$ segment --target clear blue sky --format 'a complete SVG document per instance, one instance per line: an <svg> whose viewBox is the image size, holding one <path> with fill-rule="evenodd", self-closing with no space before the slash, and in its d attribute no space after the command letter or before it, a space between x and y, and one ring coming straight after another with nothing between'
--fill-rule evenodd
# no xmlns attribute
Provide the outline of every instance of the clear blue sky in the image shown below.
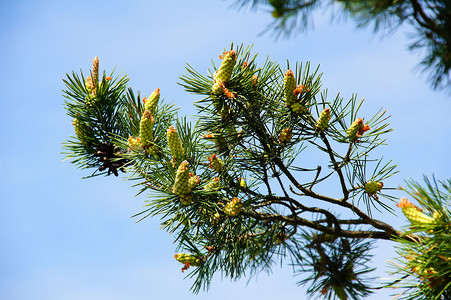
<svg viewBox="0 0 451 300"><path fill-rule="evenodd" d="M409 177L420 181L423 174L434 175L439 179L451 178L451 131L450 126L451 98L443 93L432 91L418 73L413 71L419 60L418 56L407 52L406 28L386 38L369 30L357 30L352 22L330 22L329 16L317 15L314 29L293 39L276 41L269 35L259 35L270 21L270 13L230 10L231 1L210 0L188 1L55 1L48 0L36 1L14 0L0 3L0 243L0 299L8 300L195 299L262 299L287 298L306 299L304 289L298 287L289 267L281 268L276 266L270 275L262 274L256 279L234 282L216 277L209 293L191 294L188 290L192 282L180 272L181 265L173 259L174 249L171 238L158 228L158 220L148 220L137 224L129 217L142 209L144 197L132 197L137 191L121 178L96 178L88 181L80 178L90 174L88 170L79 170L63 159L61 145L73 132L73 127L63 108L62 79L68 72L90 69L92 57L99 56L101 68L110 71L114 68L131 78L130 85L148 95L158 86L164 98L180 107L183 114L194 114L192 104L197 98L184 92L176 83L184 71L186 61L203 72L230 43L254 44L254 51L281 63L310 60L314 65L321 64L323 86L328 88L331 96L339 92L347 99L354 92L367 101L365 110L372 114L382 107L388 110L394 130L390 135L383 157L394 160L401 171L386 184L396 187ZM374 263L382 267L377 276L383 276L387 259L391 259L394 252L391 243L379 243ZM403 226L405 219L381 214L377 218ZM383 291L368 299L389 299L390 291Z"/></svg>

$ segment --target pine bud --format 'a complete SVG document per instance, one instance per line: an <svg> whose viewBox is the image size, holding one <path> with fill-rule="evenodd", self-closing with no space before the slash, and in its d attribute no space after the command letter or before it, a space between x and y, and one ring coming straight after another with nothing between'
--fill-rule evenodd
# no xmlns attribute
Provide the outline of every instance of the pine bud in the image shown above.
<svg viewBox="0 0 451 300"><path fill-rule="evenodd" d="M256 86L258 82L258 76L254 74L252 77L252 82L254 86Z"/></svg>
<svg viewBox="0 0 451 300"><path fill-rule="evenodd" d="M180 165L177 170L174 185L172 189L172 191L175 195L182 196L186 195L186 194L190 193L189 182L189 172L188 167L189 163L185 159Z"/></svg>
<svg viewBox="0 0 451 300"><path fill-rule="evenodd" d="M144 108L145 110L149 110L152 113L150 114L155 114L155 110L157 105L160 98L160 89L158 88L148 97L150 98L145 98L143 99L144 103Z"/></svg>
<svg viewBox="0 0 451 300"><path fill-rule="evenodd" d="M185 153L185 151L183 148L178 135L174 127L170 125L170 127L167 131L167 136L168 146L172 155L175 160L180 160L184 157Z"/></svg>
<svg viewBox="0 0 451 300"><path fill-rule="evenodd" d="M204 189L207 190L212 190L220 187L220 179L217 177L216 177L211 180L210 181L209 183L205 185Z"/></svg>
<svg viewBox="0 0 451 300"><path fill-rule="evenodd" d="M383 186L383 183L381 182L369 181L365 184L364 188L365 192L370 195L374 195L375 194L381 190Z"/></svg>
<svg viewBox="0 0 451 300"><path fill-rule="evenodd" d="M305 113L308 110L299 102L295 102L297 103L293 103L290 107L294 113L299 114Z"/></svg>
<svg viewBox="0 0 451 300"><path fill-rule="evenodd" d="M200 257L190 254L182 253L178 253L180 254L175 254L174 257L177 261L183 264L189 264L189 266L199 266L202 264L202 260Z"/></svg>
<svg viewBox="0 0 451 300"><path fill-rule="evenodd" d="M212 93L215 95L220 95L224 94L226 97L231 98L235 98L236 93L233 93L228 90L225 85L225 83L223 80L219 79L218 80L217 79L212 87Z"/></svg>
<svg viewBox="0 0 451 300"><path fill-rule="evenodd" d="M93 82L93 80L89 75L86 79L85 84L86 89L88 94L87 95L85 98L85 103L89 106L93 106L94 103L96 98L96 88Z"/></svg>
<svg viewBox="0 0 451 300"><path fill-rule="evenodd" d="M294 93L294 92L296 88L296 82L293 71L292 70L288 70L285 74L284 81L283 93L285 102L286 105L290 107L295 103L296 103L297 98Z"/></svg>
<svg viewBox="0 0 451 300"><path fill-rule="evenodd" d="M135 139L134 137L130 136L128 140L128 145L130 150L137 151L141 150L142 149L142 145L141 140L139 137Z"/></svg>
<svg viewBox="0 0 451 300"><path fill-rule="evenodd" d="M416 266L412 268L412 272L413 272L419 275L420 277L428 279L437 275L438 273L433 267L425 268L423 268L419 266Z"/></svg>
<svg viewBox="0 0 451 300"><path fill-rule="evenodd" d="M216 80L213 86L212 87L212 93L215 95L220 95L224 92L223 91L225 88L224 82L221 80Z"/></svg>
<svg viewBox="0 0 451 300"><path fill-rule="evenodd" d="M315 126L317 130L323 131L327 129L331 116L330 108L325 108L321 113L317 121L316 126Z"/></svg>
<svg viewBox="0 0 451 300"><path fill-rule="evenodd" d="M292 137L292 129L290 128L286 128L282 130L279 136L279 142L284 145L291 141Z"/></svg>
<svg viewBox="0 0 451 300"><path fill-rule="evenodd" d="M224 53L223 57L220 56L223 60L221 64L219 69L215 72L214 77L214 82L223 81L225 85L226 84L228 83L231 77L232 72L236 62L236 52L232 50Z"/></svg>
<svg viewBox="0 0 451 300"><path fill-rule="evenodd" d="M421 209L416 206L412 203L406 198L403 197L397 205L397 206L401 208L404 214L407 218L412 224L428 224L433 223L434 219L424 214Z"/></svg>
<svg viewBox="0 0 451 300"><path fill-rule="evenodd" d="M153 129L154 119L151 115L150 111L146 110L143 114L141 118L140 125L140 131L139 133L143 148L149 145L153 142Z"/></svg>
<svg viewBox="0 0 451 300"><path fill-rule="evenodd" d="M223 167L224 164L222 160L217 157L216 154L214 154L210 157L207 157L210 163L209 167L219 173L222 171Z"/></svg>
<svg viewBox="0 0 451 300"><path fill-rule="evenodd" d="M359 118L353 122L350 127L347 131L347 135L350 141L353 142L357 141L357 139L363 135L363 133L371 129L370 128L368 125L364 125L363 120L360 118Z"/></svg>
<svg viewBox="0 0 451 300"><path fill-rule="evenodd" d="M198 176L199 175L194 175L193 173L189 173L189 178L188 185L190 189L192 189L197 185L198 185L200 180Z"/></svg>
<svg viewBox="0 0 451 300"><path fill-rule="evenodd" d="M242 178L240 178L240 187L245 188L247 188L247 185L244 179Z"/></svg>
<svg viewBox="0 0 451 300"><path fill-rule="evenodd" d="M240 213L243 206L243 204L239 198L235 197L223 207L223 212L227 215L233 217L237 216Z"/></svg>
<svg viewBox="0 0 451 300"><path fill-rule="evenodd" d="M434 212L433 214L433 218L436 223L440 222L443 217L441 213L439 212Z"/></svg>
<svg viewBox="0 0 451 300"><path fill-rule="evenodd" d="M89 94L94 94L94 92L93 92L95 87L93 81L92 77L90 76L89 75L86 79L85 84L85 86Z"/></svg>
<svg viewBox="0 0 451 300"><path fill-rule="evenodd" d="M83 143L86 143L86 139L87 137L85 132L86 130L85 126L81 124L79 120L76 118L74 118L73 123L75 131L76 134L78 139Z"/></svg>
<svg viewBox="0 0 451 300"><path fill-rule="evenodd" d="M97 56L92 60L93 65L92 72L92 80L94 87L97 87L98 83L99 71L99 60ZM94 93L95 95L95 92Z"/></svg>
<svg viewBox="0 0 451 300"><path fill-rule="evenodd" d="M296 98L300 97L298 96L303 93L305 89L304 85L298 85L293 92L293 93L296 97Z"/></svg>

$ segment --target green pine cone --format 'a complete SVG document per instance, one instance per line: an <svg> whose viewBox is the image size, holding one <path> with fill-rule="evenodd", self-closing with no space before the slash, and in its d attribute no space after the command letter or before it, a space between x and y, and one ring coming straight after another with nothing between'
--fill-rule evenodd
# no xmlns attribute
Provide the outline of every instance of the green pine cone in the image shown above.
<svg viewBox="0 0 451 300"><path fill-rule="evenodd" d="M141 118L140 125L140 133L139 133L143 148L149 145L153 142L153 129L154 119L151 114L149 110L146 110L143 114Z"/></svg>
<svg viewBox="0 0 451 300"><path fill-rule="evenodd" d="M433 222L434 222L434 218L428 216L421 211L423 210L419 208L412 203L406 198L403 197L397 205L399 207L403 210L402 211L409 221L414 224L429 224Z"/></svg>
<svg viewBox="0 0 451 300"><path fill-rule="evenodd" d="M189 178L188 185L190 189L192 189L196 186L198 185L200 180L198 175L194 175L193 173L189 173Z"/></svg>
<svg viewBox="0 0 451 300"><path fill-rule="evenodd" d="M219 173L222 171L224 164L222 160L218 158L216 154L214 154L210 157L207 157L210 163L209 167Z"/></svg>
<svg viewBox="0 0 451 300"><path fill-rule="evenodd" d="M365 184L364 189L366 193L371 195L375 194L381 190L383 186L383 183L381 182L369 181Z"/></svg>
<svg viewBox="0 0 451 300"><path fill-rule="evenodd" d="M282 130L279 136L279 142L284 145L291 141L292 137L292 129L290 128L286 128Z"/></svg>
<svg viewBox="0 0 451 300"><path fill-rule="evenodd" d="M283 92L285 104L290 107L297 102L297 98L294 93L294 92L296 88L296 82L293 71L292 70L288 70L285 74L284 81Z"/></svg>
<svg viewBox="0 0 451 300"><path fill-rule="evenodd" d="M184 156L185 155L185 151L182 146L181 142L177 133L174 127L175 126L170 126L170 127L167 131L167 136L168 146L171 153L171 154L175 160L179 160L180 161Z"/></svg>
<svg viewBox="0 0 451 300"><path fill-rule="evenodd" d="M362 136L364 132L370 130L370 128L368 125L364 125L363 119L359 118L353 122L348 130L346 131L347 135L347 136L351 142L353 142L357 141L358 138Z"/></svg>
<svg viewBox="0 0 451 300"><path fill-rule="evenodd" d="M219 177L214 177L216 178L211 179L209 183L205 185L204 189L207 190L212 190L220 187L220 181Z"/></svg>
<svg viewBox="0 0 451 300"><path fill-rule="evenodd" d="M223 94L223 91L225 88L224 82L221 80L217 80L212 87L212 93L215 95L219 95Z"/></svg>
<svg viewBox="0 0 451 300"><path fill-rule="evenodd" d="M297 103L293 103L290 107L294 113L299 114L305 113L308 110L299 102L295 102Z"/></svg>
<svg viewBox="0 0 451 300"><path fill-rule="evenodd" d="M187 263L191 266L200 266L202 263L202 259L197 256L190 254L182 253L178 253L180 254L175 254L174 257L176 260L183 264L187 264Z"/></svg>
<svg viewBox="0 0 451 300"><path fill-rule="evenodd" d="M139 137L135 139L134 137L130 136L128 140L128 145L130 149L131 150L135 151L139 151L142 150L142 146L141 139Z"/></svg>
<svg viewBox="0 0 451 300"><path fill-rule="evenodd" d="M317 121L316 125L316 129L322 131L326 130L328 126L331 116L330 108L325 108L321 113Z"/></svg>
<svg viewBox="0 0 451 300"><path fill-rule="evenodd" d="M422 224L427 224L431 223L435 220L434 219L426 215L420 210L414 207L404 207L406 208L402 208L402 210L404 214L411 223Z"/></svg>
<svg viewBox="0 0 451 300"><path fill-rule="evenodd" d="M191 191L189 187L189 172L188 167L189 163L185 159L180 165L177 170L174 185L172 189L172 191L175 195L182 196L187 195Z"/></svg>
<svg viewBox="0 0 451 300"><path fill-rule="evenodd" d="M233 217L237 216L240 213L243 206L243 204L239 198L235 197L223 207L223 212L227 215Z"/></svg>
<svg viewBox="0 0 451 300"><path fill-rule="evenodd" d="M145 101L143 98L144 104L144 108L145 110L149 110L151 114L155 114L155 110L160 98L160 89L158 88L146 99L145 97Z"/></svg>
<svg viewBox="0 0 451 300"><path fill-rule="evenodd" d="M222 62L219 69L215 72L214 77L214 81L216 82L220 81L224 82L224 85L228 83L231 77L232 72L236 62L236 52L232 50L224 53Z"/></svg>

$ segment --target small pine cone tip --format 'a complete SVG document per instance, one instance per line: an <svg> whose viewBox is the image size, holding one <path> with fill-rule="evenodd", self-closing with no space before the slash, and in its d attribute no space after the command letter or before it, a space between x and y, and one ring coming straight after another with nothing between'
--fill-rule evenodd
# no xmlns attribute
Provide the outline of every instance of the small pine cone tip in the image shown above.
<svg viewBox="0 0 451 300"><path fill-rule="evenodd" d="M285 104L290 107L295 103L297 98L294 92L296 88L296 81L293 72L289 69L285 74L284 81L283 92Z"/></svg>
<svg viewBox="0 0 451 300"><path fill-rule="evenodd" d="M168 146L171 153L175 161L180 160L184 157L185 153L185 151L182 145L177 132L174 127L175 126L170 126L168 130L167 131L167 136Z"/></svg>
<svg viewBox="0 0 451 300"><path fill-rule="evenodd" d="M366 131L370 130L370 129L369 125L364 125L363 119L359 118L353 122L348 130L346 131L347 135L347 136L351 142L356 142Z"/></svg>
<svg viewBox="0 0 451 300"><path fill-rule="evenodd" d="M128 140L128 145L130 150L134 151L138 151L142 150L142 145L141 140L138 136L138 138L133 138L135 137L130 136Z"/></svg>
<svg viewBox="0 0 451 300"><path fill-rule="evenodd" d="M144 108L145 110L149 110L152 114L154 114L160 98L160 89L158 88L148 97L150 98L145 98L143 99L144 102ZM147 100L144 101L144 100L145 99Z"/></svg>
<svg viewBox="0 0 451 300"><path fill-rule="evenodd" d="M365 192L370 195L373 195L380 191L383 187L383 183L381 182L372 181L368 181L365 185L364 188Z"/></svg>
<svg viewBox="0 0 451 300"><path fill-rule="evenodd" d="M219 173L222 171L224 164L222 160L218 158L216 154L214 154L210 157L207 157L208 161L209 159L210 165L209 163L210 168L214 170Z"/></svg>
<svg viewBox="0 0 451 300"><path fill-rule="evenodd" d="M236 51L231 51L225 52L222 57L220 56L223 60L219 68L215 73L213 77L215 83L219 81L223 81L225 85L227 83L228 83L231 77L232 72L236 62Z"/></svg>
<svg viewBox="0 0 451 300"><path fill-rule="evenodd" d="M279 142L284 145L290 142L292 138L292 129L290 128L286 128L282 130L279 136Z"/></svg>
<svg viewBox="0 0 451 300"><path fill-rule="evenodd" d="M325 108L321 113L317 121L316 125L316 129L322 131L326 130L329 124L330 118L331 120L331 115L330 108Z"/></svg>
<svg viewBox="0 0 451 300"><path fill-rule="evenodd" d="M92 60L93 65L92 72L92 78L94 85L97 85L98 81L99 67L99 60L97 56Z"/></svg>
<svg viewBox="0 0 451 300"><path fill-rule="evenodd" d="M397 205L397 206L401 208L404 214L409 221L413 224L429 224L433 222L434 222L434 218L430 217L423 213L421 208L419 208L412 203L406 198L402 197Z"/></svg>
<svg viewBox="0 0 451 300"><path fill-rule="evenodd" d="M223 212L227 215L231 217L233 217L237 216L241 212L243 205L243 204L240 198L235 197L223 207Z"/></svg>

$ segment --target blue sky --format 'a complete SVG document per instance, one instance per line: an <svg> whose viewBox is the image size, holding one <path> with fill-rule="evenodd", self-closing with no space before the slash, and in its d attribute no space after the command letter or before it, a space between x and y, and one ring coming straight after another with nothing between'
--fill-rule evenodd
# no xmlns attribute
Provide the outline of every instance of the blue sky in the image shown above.
<svg viewBox="0 0 451 300"><path fill-rule="evenodd" d="M289 40L275 40L269 35L259 35L270 21L270 15L264 12L254 13L230 9L231 1L210 0L188 1L49 1L33 1L17 0L0 2L0 135L0 299L11 300L132 299L271 299L285 297L305 298L305 289L297 287L289 267L275 267L271 275L263 274L247 283L247 278L234 283L217 275L209 292L193 295L188 292L191 282L180 271L181 265L173 259L174 249L171 238L158 228L158 220L147 220L137 224L129 217L142 209L144 197L132 197L136 192L126 180L111 177L82 180L90 171L79 170L63 159L61 144L73 133L73 127L63 108L62 79L68 72L90 69L92 57L99 56L101 68L130 76L130 86L146 95L159 87L164 98L180 107L183 114L194 114L193 103L197 98L184 92L182 87L177 84L187 62L201 71L207 69L213 59L231 44L254 44L254 51L281 63L310 60L314 66L320 63L323 74L323 85L332 96L339 92L347 99L354 93L366 99L364 112L374 113L383 106L391 116L390 122L395 131L390 134L383 156L398 164L400 172L390 179L389 185L396 186L409 178L421 180L423 174L443 179L451 178L450 137L451 98L445 94L432 91L418 73L413 71L419 60L418 55L407 52L406 27L384 39L382 34L373 35L371 29L356 30L353 22L330 22L329 15L317 14L313 30ZM386 262L394 253L392 244L385 242L375 251L374 265L381 266L378 276L385 276ZM402 226L405 219L381 214L377 218ZM383 291L368 299L388 299L389 291Z"/></svg>

